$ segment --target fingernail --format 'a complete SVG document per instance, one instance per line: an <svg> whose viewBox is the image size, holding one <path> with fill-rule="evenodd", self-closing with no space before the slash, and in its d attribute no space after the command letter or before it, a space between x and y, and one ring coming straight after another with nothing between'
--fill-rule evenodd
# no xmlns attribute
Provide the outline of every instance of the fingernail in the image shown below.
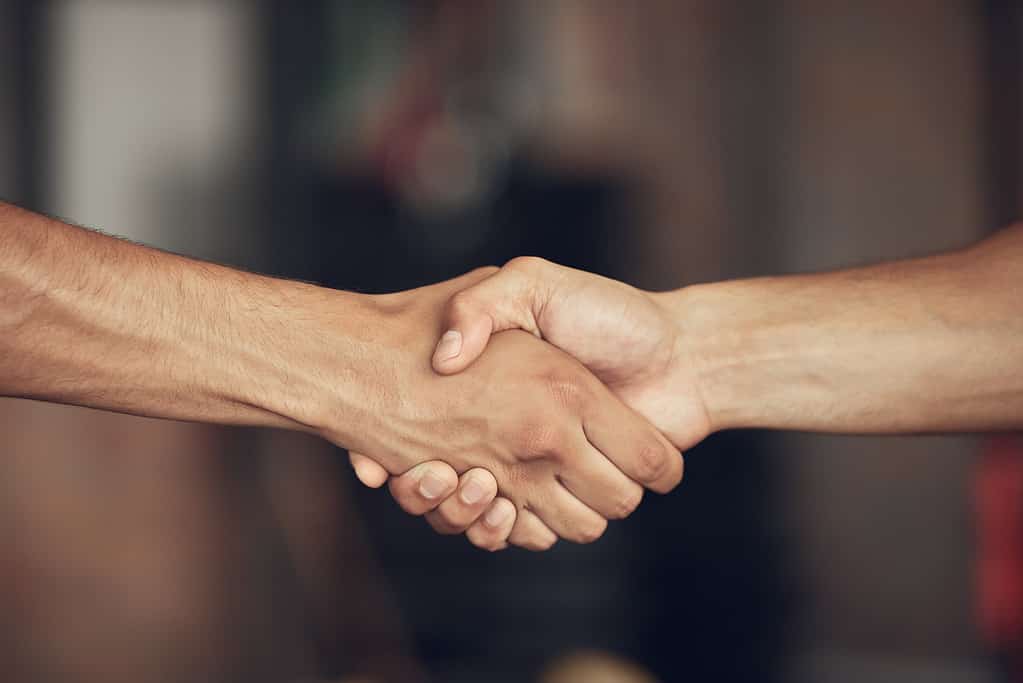
<svg viewBox="0 0 1023 683"><path fill-rule="evenodd" d="M477 503L483 499L486 493L485 487L475 478L470 478L460 491L460 496L463 502L468 505L472 505Z"/></svg>
<svg viewBox="0 0 1023 683"><path fill-rule="evenodd" d="M491 507L484 517L486 524L492 527L498 527L508 518L509 512L505 505L496 505Z"/></svg>
<svg viewBox="0 0 1023 683"><path fill-rule="evenodd" d="M459 355L462 345L462 336L460 332L456 330L448 330L441 338L436 349L434 356L435 360L442 361L450 359Z"/></svg>
<svg viewBox="0 0 1023 683"><path fill-rule="evenodd" d="M446 492L447 486L443 480L430 472L426 472L422 477L419 483L419 492L425 498L431 500L438 498Z"/></svg>

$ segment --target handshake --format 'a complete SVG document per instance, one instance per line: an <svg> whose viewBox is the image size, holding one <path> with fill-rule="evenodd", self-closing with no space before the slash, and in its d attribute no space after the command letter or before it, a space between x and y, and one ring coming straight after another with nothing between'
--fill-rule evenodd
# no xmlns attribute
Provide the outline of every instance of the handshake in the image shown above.
<svg viewBox="0 0 1023 683"><path fill-rule="evenodd" d="M645 488L665 494L681 482L683 452L716 430L749 427L847 433L973 432L1023 429L1023 289L1023 224L1017 224L964 250L842 271L712 283L657 294L534 258L517 258L500 269L481 269L447 282L396 294L368 296L258 276L159 252L60 223L0 202L0 395L58 402L160 418L288 428L313 432L349 450L358 478L371 487L387 483L399 504L443 533L465 533L473 544L493 551L514 545L542 551L560 538L587 543L638 507Z"/></svg>
<svg viewBox="0 0 1023 683"><path fill-rule="evenodd" d="M559 538L585 543L601 537L609 520L626 518L639 505L645 488L664 494L680 483L684 466L681 453L711 432L712 424L672 310L671 293L653 295L626 284L532 258L518 258L499 269L483 268L453 280L408 292L371 297L371 305L388 323L364 325L363 345L382 356L368 366L376 373L355 440L327 432L326 437L351 448L350 458L360 481L375 488L389 480L391 493L405 511L424 517L441 534L465 533L473 544L492 551L514 545L534 550L546 550Z"/></svg>

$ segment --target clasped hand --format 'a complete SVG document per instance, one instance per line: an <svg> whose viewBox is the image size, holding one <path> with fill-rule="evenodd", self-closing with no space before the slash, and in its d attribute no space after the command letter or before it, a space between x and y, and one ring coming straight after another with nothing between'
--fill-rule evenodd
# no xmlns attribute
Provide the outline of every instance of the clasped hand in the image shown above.
<svg viewBox="0 0 1023 683"><path fill-rule="evenodd" d="M384 342L408 351L397 411L378 414L388 439L351 450L352 463L361 482L376 487L388 481L393 498L410 514L423 514L434 529L442 534L465 533L473 544L492 551L515 545L535 550L548 549L559 538L586 543L601 536L609 520L625 518L639 505L645 487L664 494L680 483L683 467L680 453L710 432L709 421L689 378L674 323L654 295L618 282L533 258L519 258L500 269L482 269L449 282L378 298L380 305L408 322L401 333ZM437 331L424 342L423 328Z"/></svg>

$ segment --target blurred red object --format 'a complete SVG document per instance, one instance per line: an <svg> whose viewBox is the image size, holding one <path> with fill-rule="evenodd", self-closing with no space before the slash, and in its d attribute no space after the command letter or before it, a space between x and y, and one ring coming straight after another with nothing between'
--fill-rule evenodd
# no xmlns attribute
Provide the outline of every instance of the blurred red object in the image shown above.
<svg viewBox="0 0 1023 683"><path fill-rule="evenodd" d="M975 500L978 528L978 561L977 565L978 615L981 633L987 644L1000 653L1016 657L1023 648L1023 435L993 437L985 446L975 480Z"/></svg>

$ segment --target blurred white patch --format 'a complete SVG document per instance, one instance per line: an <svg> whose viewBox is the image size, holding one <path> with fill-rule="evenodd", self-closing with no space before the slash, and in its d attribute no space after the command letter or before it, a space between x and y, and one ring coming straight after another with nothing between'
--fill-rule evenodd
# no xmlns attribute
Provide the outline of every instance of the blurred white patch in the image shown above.
<svg viewBox="0 0 1023 683"><path fill-rule="evenodd" d="M55 2L48 18L53 39L51 101L53 105L51 209L62 217L161 247L201 254L220 253L228 243L244 248L246 234L243 178L256 122L252 66L256 4L242 1L184 2L169 0L134 3L91 0Z"/></svg>

